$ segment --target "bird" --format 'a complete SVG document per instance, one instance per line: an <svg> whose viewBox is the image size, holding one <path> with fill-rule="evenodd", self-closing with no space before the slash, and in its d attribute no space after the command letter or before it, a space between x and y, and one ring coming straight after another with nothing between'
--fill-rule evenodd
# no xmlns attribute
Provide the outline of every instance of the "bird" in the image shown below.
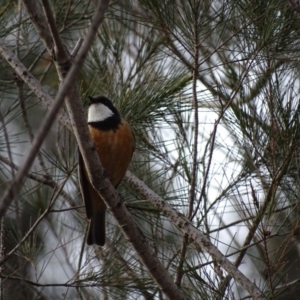
<svg viewBox="0 0 300 300"><path fill-rule="evenodd" d="M102 166L106 170L109 180L116 189L123 178L132 158L133 153L135 149L135 138L131 127L121 116L119 112L110 99L104 96L93 97L89 96L90 103L89 104L87 121L90 134L98 153ZM85 206L87 218L90 220L86 242L89 246L95 244L103 247L105 244L106 235L105 228L105 220L106 206L104 202L90 183L81 153L78 151L79 156L78 160L79 180L81 192Z"/></svg>

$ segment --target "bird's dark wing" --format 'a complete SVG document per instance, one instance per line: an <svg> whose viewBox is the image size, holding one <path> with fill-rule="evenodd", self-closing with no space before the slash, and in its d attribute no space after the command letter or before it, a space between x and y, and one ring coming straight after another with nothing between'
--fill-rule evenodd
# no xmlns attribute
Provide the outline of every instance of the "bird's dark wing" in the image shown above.
<svg viewBox="0 0 300 300"><path fill-rule="evenodd" d="M89 188L90 184L86 175L84 163L82 156L79 149L78 150L78 174L81 193L83 198L86 210L87 218L90 219L92 218L93 214L93 210L91 196L89 192Z"/></svg>

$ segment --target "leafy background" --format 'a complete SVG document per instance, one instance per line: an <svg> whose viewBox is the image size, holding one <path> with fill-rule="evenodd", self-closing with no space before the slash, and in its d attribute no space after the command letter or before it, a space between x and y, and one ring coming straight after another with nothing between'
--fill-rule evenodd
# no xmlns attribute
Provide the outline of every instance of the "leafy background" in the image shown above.
<svg viewBox="0 0 300 300"><path fill-rule="evenodd" d="M132 126L136 137L136 151L129 169L178 211L185 215L249 278L271 299L298 299L299 263L299 172L298 168L299 136L299 67L300 7L296 1L281 0L173 1L112 1L77 82L85 106L89 95L105 95L111 98L122 114ZM84 242L87 224L78 187L76 142L72 134L57 121L46 140L34 166L3 221L3 256L15 247L36 221L46 211L51 198L55 203L25 242L2 266L2 299L161 299L165 298L110 215L107 219L107 236L112 245L105 248L87 247ZM129 210L157 255L188 299L249 299L248 294L233 280L195 243L184 235L155 208L124 182L119 189ZM46 111L32 91L16 76L5 60L1 57L0 80L0 166L1 194L6 190L24 160ZM52 60L35 30L21 1L0 1L0 36L53 98L58 90L59 81ZM59 32L70 53L78 39L86 34L97 3L93 1L66 0L51 2Z"/></svg>

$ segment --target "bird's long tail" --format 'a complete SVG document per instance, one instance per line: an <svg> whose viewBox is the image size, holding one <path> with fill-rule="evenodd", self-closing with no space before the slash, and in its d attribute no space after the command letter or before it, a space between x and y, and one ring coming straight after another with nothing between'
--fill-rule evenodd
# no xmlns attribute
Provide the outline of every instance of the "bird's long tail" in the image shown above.
<svg viewBox="0 0 300 300"><path fill-rule="evenodd" d="M104 246L105 242L105 210L96 210L98 211L94 212L90 222L88 231L87 240L87 244L89 245L96 244L100 246Z"/></svg>

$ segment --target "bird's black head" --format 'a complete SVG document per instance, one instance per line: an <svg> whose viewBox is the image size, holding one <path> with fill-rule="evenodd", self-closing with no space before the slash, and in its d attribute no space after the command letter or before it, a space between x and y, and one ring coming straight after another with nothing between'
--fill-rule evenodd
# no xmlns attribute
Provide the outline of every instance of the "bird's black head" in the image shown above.
<svg viewBox="0 0 300 300"><path fill-rule="evenodd" d="M93 97L89 96L90 101L88 113L88 124L101 130L114 130L118 127L121 122L121 118L119 113L112 103L107 97L103 96Z"/></svg>

